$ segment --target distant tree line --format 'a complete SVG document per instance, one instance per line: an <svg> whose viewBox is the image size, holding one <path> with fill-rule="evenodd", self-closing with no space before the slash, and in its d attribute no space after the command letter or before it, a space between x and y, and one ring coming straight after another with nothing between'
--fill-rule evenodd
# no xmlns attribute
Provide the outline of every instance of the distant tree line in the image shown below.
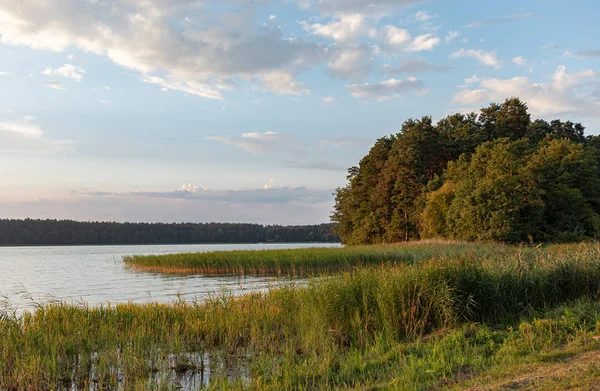
<svg viewBox="0 0 600 391"><path fill-rule="evenodd" d="M379 139L357 166L349 169L347 186L337 189L335 208L331 219L339 224L336 229L343 243L353 244L393 242L424 238L446 238L476 241L499 241L506 242L537 241L568 242L597 237L600 233L600 136L585 136L582 124L556 120L549 122L539 119L532 121L526 104L517 98L511 98L500 104L494 103L477 113L451 115L435 123L428 117L406 120L399 133Z"/></svg>
<svg viewBox="0 0 600 391"><path fill-rule="evenodd" d="M308 225L304 226L290 226L229 223L129 223L107 222L84 222L68 220L12 219L0 219L0 246L17 245L109 245L132 244L183 244L206 243L248 243L271 242L279 243L294 242L339 242L339 237L332 232L333 224Z"/></svg>

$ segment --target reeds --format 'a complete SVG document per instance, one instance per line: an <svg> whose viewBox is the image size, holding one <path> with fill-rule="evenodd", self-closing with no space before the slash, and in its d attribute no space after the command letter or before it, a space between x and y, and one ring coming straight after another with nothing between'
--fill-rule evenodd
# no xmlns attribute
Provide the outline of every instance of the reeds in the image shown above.
<svg viewBox="0 0 600 391"><path fill-rule="evenodd" d="M374 266L355 269L331 277L314 279L304 284L282 286L265 293L253 293L239 298L219 296L202 303L181 301L173 304L125 305L94 307L53 304L19 318L10 314L0 318L0 391L39 390L67 388L124 389L168 389L174 386L172 374L177 368L196 369L200 364L189 361L190 355L205 357L211 369L214 387L269 389L330 389L368 385L402 376L407 385L432 384L455 373L463 364L475 369L494 362L493 356L512 349L540 349L562 343L568 336L597 331L600 309L596 301L600 292L600 249L597 245L555 246L544 249L523 249L508 246L468 247L448 251L429 244L426 250L418 246L405 247L409 263L391 262L392 266ZM518 324L518 320L580 298L591 300L584 315L569 327L576 330L544 342L522 340L530 330L517 328L511 333L506 326ZM229 361L234 356L247 375L233 379L219 362ZM536 326L558 333L553 324ZM496 332L481 324L495 325ZM423 373L416 365L432 371ZM556 322L566 319L562 314Z"/></svg>
<svg viewBox="0 0 600 391"><path fill-rule="evenodd" d="M514 251L510 246L441 241L424 241L412 243L365 246L357 246L342 248L307 248L301 249L222 251L199 253L189 253L158 255L130 256L123 257L125 264L135 270L165 273L188 274L221 274L308 276L342 271L357 267L406 264L441 256L454 257L487 253Z"/></svg>

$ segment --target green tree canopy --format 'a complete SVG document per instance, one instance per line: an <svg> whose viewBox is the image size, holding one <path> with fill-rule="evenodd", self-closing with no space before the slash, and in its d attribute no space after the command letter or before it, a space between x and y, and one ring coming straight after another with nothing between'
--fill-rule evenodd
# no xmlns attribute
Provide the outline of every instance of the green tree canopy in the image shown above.
<svg viewBox="0 0 600 391"><path fill-rule="evenodd" d="M570 122L531 120L526 104L517 98L511 98L500 104L494 103L477 113L451 115L434 124L430 117L406 120L398 134L379 139L357 167L350 168L347 186L337 189L335 209L331 220L338 222L338 233L344 243L355 244L402 241L431 237L451 238L467 240L517 242L526 240L547 241L572 241L595 237L600 231L600 174L598 166L600 160L599 137L584 137L584 126Z"/></svg>

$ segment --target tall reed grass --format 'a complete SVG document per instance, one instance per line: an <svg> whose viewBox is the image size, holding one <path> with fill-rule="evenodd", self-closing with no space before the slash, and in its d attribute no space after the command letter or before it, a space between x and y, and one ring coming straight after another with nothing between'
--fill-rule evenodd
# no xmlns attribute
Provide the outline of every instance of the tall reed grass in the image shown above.
<svg viewBox="0 0 600 391"><path fill-rule="evenodd" d="M405 264L409 264L434 257L458 257L467 255L477 257L483 254L495 253L499 254L515 252L512 247L501 245L478 244L444 241L424 241L401 244L358 246L339 248L309 248L299 249L222 251L199 253L189 253L158 255L137 255L124 257L125 264L136 270L166 273L189 274L234 274L303 276L329 273L342 271L357 267Z"/></svg>
<svg viewBox="0 0 600 391"><path fill-rule="evenodd" d="M172 360L183 362L180 368L195 368L185 359L191 354L214 353L239 356L248 361L251 377L240 383L231 382L214 367L213 375L220 379L216 384L243 388L249 380L256 387L317 389L334 388L363 377L343 372L339 363L356 355L357 360L373 349L388 349L396 344L416 343L426 336L463 327L471 322L491 324L508 324L537 311L545 311L579 297L597 301L600 290L600 247L595 245L555 246L545 249L524 249L506 246L470 247L457 244L453 251L430 245L404 247L407 263L392 262L392 266L376 266L354 269L335 276L310 280L307 284L282 286L265 293L254 293L238 298L219 296L202 303L181 301L173 304L122 305L97 307L75 306L62 303L41 307L35 312L19 317L6 313L0 319L0 391L56 389L73 381L77 388L113 389L120 386L126 389L144 389L150 382L158 389L172 387L170 381L155 374L174 372Z"/></svg>

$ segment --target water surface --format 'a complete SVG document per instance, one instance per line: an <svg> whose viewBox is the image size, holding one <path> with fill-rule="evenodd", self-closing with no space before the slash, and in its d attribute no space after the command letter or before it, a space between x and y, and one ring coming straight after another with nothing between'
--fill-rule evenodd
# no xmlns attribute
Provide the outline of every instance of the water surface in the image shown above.
<svg viewBox="0 0 600 391"><path fill-rule="evenodd" d="M191 275L174 275L133 271L124 267L122 257L126 255L143 254L165 254L174 253L241 250L248 249L254 250L315 247L339 247L339 244L325 244L303 243L301 244L230 244L200 245L143 245L97 246L31 247L0 247L0 294L7 297L12 307L17 307L19 312L34 309L33 301L43 303L56 299L73 303L84 302L90 304L134 302L139 303L176 301L179 297L189 300L201 300L215 294L240 294L255 290L261 290L279 284L283 279L272 277L217 276Z"/></svg>

